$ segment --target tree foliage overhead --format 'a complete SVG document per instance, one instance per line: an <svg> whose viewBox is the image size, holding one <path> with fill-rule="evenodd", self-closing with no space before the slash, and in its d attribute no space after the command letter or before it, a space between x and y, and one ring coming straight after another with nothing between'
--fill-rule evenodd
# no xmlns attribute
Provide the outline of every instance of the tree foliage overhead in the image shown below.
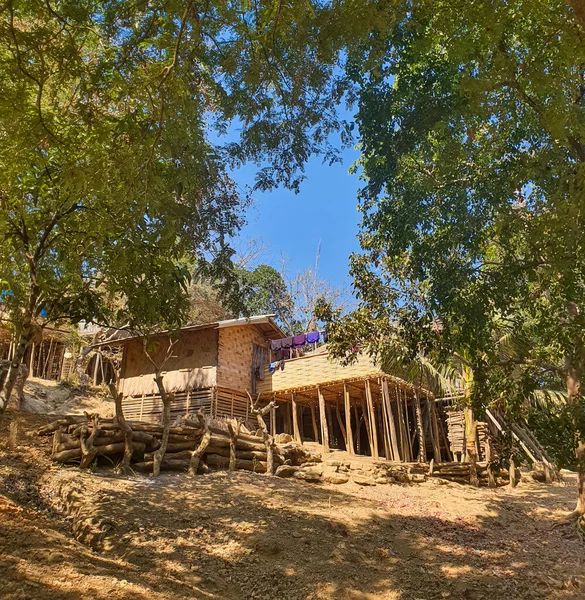
<svg viewBox="0 0 585 600"><path fill-rule="evenodd" d="M576 3L559 0L516 0L506 3L442 0L403 4L403 13L351 53L349 70L359 92L358 122L362 155L359 163L366 183L360 193L362 252L352 256L351 265L359 308L346 318L334 317L338 333L336 351L342 355L359 343L389 359L396 352L406 365L420 355L444 362L454 356L462 357L473 375L473 395L482 403L502 397L520 398L533 388L546 384L551 375L567 385L567 398L578 405L580 380L585 372L585 256L583 242L585 207L585 32ZM502 355L502 335L516 339L506 357ZM585 511L585 494L579 508Z"/></svg>
<svg viewBox="0 0 585 600"><path fill-rule="evenodd" d="M325 33L339 19L339 7L308 0L301 2L129 2L8 0L0 11L0 281L9 296L5 317L18 328L20 341L14 362L14 372L30 338L32 323L41 313L53 321L63 318L166 325L175 328L186 318L187 265L194 265L198 275L217 281L234 304L237 278L232 267L230 239L242 224L247 195L232 182L227 170L251 160L259 165L256 186L265 189L282 184L297 190L305 161L317 152L334 161L335 153L326 138L339 124L334 109L344 91L335 72L340 44ZM217 133L232 132L225 144Z"/></svg>
<svg viewBox="0 0 585 600"><path fill-rule="evenodd" d="M458 2L421 2L404 14L397 25L379 34L355 53L350 72L361 92L358 116L362 154L360 165L367 182L359 197L363 218L360 240L364 252L351 258L356 290L369 315L376 315L376 324L387 323L391 329L409 323L408 346L416 351L439 338L453 347L468 346L474 353L492 348L495 317L512 327L520 309L526 313L520 318L556 338L558 358L574 351L583 328L584 289L582 276L583 162L585 158L584 33L567 4L560 1L518 1L502 4L469 2L463 12Z"/></svg>

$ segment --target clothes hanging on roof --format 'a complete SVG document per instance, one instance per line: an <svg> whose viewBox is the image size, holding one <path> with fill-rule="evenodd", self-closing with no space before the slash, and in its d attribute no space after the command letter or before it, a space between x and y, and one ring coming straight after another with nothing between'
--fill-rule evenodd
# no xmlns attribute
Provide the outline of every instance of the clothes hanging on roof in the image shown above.
<svg viewBox="0 0 585 600"><path fill-rule="evenodd" d="M295 349L298 348L302 348L306 343L306 334L300 334L293 337L293 346Z"/></svg>
<svg viewBox="0 0 585 600"><path fill-rule="evenodd" d="M318 342L320 338L320 335L318 331L314 331L316 332L311 332L307 334L306 338L306 342L309 344L313 344Z"/></svg>
<svg viewBox="0 0 585 600"><path fill-rule="evenodd" d="M282 349L289 349L293 347L293 337L291 336L292 337L287 337L280 340Z"/></svg>
<svg viewBox="0 0 585 600"><path fill-rule="evenodd" d="M281 349L282 347L282 339L273 339L275 340L270 340L270 349L273 351L277 351Z"/></svg>

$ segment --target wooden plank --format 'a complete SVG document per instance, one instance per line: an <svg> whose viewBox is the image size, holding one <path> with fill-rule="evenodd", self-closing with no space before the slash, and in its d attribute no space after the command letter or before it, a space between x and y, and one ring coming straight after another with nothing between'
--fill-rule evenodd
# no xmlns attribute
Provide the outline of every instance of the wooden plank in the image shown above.
<svg viewBox="0 0 585 600"><path fill-rule="evenodd" d="M351 455L355 454L352 428L351 423L351 401L349 391L347 385L344 385L344 394L345 416L346 424L347 440L346 449Z"/></svg>
<svg viewBox="0 0 585 600"><path fill-rule="evenodd" d="M323 396L319 387L317 387L319 402L320 419L321 423L322 443L325 452L329 452L330 448L329 441L329 434L326 416L326 412L325 401Z"/></svg>
<svg viewBox="0 0 585 600"><path fill-rule="evenodd" d="M368 409L368 413L370 418L372 438L372 454L373 458L379 458L378 439L376 423L376 416L374 410L371 388L369 380L366 380L366 400Z"/></svg>
<svg viewBox="0 0 585 600"><path fill-rule="evenodd" d="M294 393L291 396L292 415L293 427L293 437L298 443L302 444L302 439L300 433L298 419L297 409L297 405Z"/></svg>

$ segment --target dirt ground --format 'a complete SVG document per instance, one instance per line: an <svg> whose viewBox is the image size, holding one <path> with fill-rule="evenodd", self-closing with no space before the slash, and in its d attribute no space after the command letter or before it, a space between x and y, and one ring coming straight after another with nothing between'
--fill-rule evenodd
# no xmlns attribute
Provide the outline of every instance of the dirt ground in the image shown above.
<svg viewBox="0 0 585 600"><path fill-rule="evenodd" d="M78 388L59 382L30 377L25 384L25 395L22 410L28 413L45 414L51 415L56 414L82 414L86 411L99 414L104 417L113 416L115 412L114 403L106 389L102 394L97 393L97 389L83 395Z"/></svg>
<svg viewBox="0 0 585 600"><path fill-rule="evenodd" d="M576 493L574 476L565 473L565 484L550 486L524 480L516 490L479 488L429 481L424 484L360 486L352 482L343 485L317 484L262 476L245 472L229 473L219 472L190 479L182 474L165 474L154 480L147 477L119 477L106 467L94 473L52 464L48 458L50 439L34 436L35 428L53 419L47 416L11 413L4 417L0 430L0 598L70 600L81 598L102 599L264 599L283 600L334 599L391 599L412 600L451 599L585 598L585 546L572 526L561 524L560 518L573 508ZM8 448L8 424L17 419L19 432L17 448Z"/></svg>

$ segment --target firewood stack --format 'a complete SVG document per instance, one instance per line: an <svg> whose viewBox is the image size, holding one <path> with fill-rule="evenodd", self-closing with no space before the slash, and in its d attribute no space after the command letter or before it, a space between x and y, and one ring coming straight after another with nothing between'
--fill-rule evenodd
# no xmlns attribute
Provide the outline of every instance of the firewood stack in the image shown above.
<svg viewBox="0 0 585 600"><path fill-rule="evenodd" d="M114 462L120 460L124 452L124 433L116 421L86 414L85 416L67 416L37 430L39 435L53 435L52 459L61 463L78 463L87 469L98 457L107 456ZM230 441L235 442L235 468L265 473L267 467L266 446L262 439L241 427L237 427L237 436L231 439L228 423L217 420L207 422L207 427L211 435L199 462L199 471L206 472L209 468L226 469L230 467ZM161 469L187 471L191 462L192 454L200 445L204 432L197 421L186 419L182 424L170 428L168 443L161 465ZM137 471L151 471L153 466L153 453L160 449L163 432L162 426L148 423L128 422L132 429L132 442L133 450L131 468ZM276 446L274 453L274 465L282 464L284 460Z"/></svg>
<svg viewBox="0 0 585 600"><path fill-rule="evenodd" d="M470 463L464 463L451 462L449 463L442 463L433 467L431 476L462 484L470 484L470 473L471 467ZM480 486L488 486L489 482L488 471L488 462L476 462L476 468ZM497 485L505 485L508 480L508 471L504 469L495 469L493 472Z"/></svg>
<svg viewBox="0 0 585 600"><path fill-rule="evenodd" d="M463 411L456 411L452 410L447 412L448 437L452 454L455 456L459 455L463 456L465 452L465 420Z"/></svg>

